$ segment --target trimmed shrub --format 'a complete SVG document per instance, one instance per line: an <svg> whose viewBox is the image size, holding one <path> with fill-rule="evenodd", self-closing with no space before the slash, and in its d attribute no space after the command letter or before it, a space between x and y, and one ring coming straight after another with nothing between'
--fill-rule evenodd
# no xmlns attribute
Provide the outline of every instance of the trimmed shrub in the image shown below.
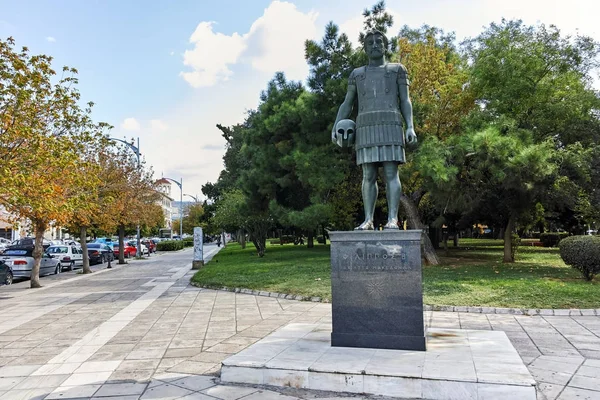
<svg viewBox="0 0 600 400"><path fill-rule="evenodd" d="M540 234L540 240L542 243L544 247L554 247L558 245L562 239L563 239L569 236L569 233L565 232L548 232L550 233L546 233Z"/></svg>
<svg viewBox="0 0 600 400"><path fill-rule="evenodd" d="M560 243L559 247L561 257L566 264L580 271L586 280L591 281L596 274L600 272L600 237L590 236L574 236L563 239Z"/></svg>
<svg viewBox="0 0 600 400"><path fill-rule="evenodd" d="M188 237L183 239L183 243L184 247L192 247L194 244L194 238L192 237Z"/></svg>
<svg viewBox="0 0 600 400"><path fill-rule="evenodd" d="M158 243L157 248L158 251L173 251L180 250L184 248L184 242L182 241L177 241L173 240L171 241L162 241Z"/></svg>

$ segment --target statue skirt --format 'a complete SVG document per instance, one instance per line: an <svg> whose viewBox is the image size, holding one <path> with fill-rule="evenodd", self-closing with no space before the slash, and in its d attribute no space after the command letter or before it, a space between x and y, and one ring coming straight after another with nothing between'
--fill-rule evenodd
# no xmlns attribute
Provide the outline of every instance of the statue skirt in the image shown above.
<svg viewBox="0 0 600 400"><path fill-rule="evenodd" d="M401 163L405 163L406 161L404 147L401 145L392 144L388 145L383 145L368 147L364 147L356 150L357 165L368 163L377 163L391 161Z"/></svg>

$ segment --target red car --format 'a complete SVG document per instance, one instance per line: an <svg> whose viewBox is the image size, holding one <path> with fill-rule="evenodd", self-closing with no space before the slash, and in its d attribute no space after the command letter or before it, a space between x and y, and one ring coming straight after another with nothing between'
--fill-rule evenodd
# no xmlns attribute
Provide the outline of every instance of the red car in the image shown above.
<svg viewBox="0 0 600 400"><path fill-rule="evenodd" d="M124 245L124 257L126 258L135 257L136 255L136 248L126 243ZM113 251L116 259L119 257L119 246L116 242L113 246Z"/></svg>

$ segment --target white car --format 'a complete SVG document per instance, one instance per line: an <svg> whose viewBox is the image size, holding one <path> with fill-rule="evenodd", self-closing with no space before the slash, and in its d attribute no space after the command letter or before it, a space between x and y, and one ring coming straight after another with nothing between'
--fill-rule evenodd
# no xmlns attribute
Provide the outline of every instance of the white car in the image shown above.
<svg viewBox="0 0 600 400"><path fill-rule="evenodd" d="M57 258L60 262L61 268L67 268L71 271L77 267L83 267L83 252L81 248L76 246L60 245L50 246L46 251L46 253L51 254L55 258Z"/></svg>

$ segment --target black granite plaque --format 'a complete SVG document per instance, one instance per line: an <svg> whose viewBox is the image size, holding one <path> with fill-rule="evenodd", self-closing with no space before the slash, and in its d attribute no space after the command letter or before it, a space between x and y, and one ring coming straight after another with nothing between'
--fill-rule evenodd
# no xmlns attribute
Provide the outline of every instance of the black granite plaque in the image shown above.
<svg viewBox="0 0 600 400"><path fill-rule="evenodd" d="M421 230L395 231L379 231L330 232L331 246L332 314L333 320L331 340L332 346L414 350L426 350L426 346L423 310L421 256Z"/></svg>

